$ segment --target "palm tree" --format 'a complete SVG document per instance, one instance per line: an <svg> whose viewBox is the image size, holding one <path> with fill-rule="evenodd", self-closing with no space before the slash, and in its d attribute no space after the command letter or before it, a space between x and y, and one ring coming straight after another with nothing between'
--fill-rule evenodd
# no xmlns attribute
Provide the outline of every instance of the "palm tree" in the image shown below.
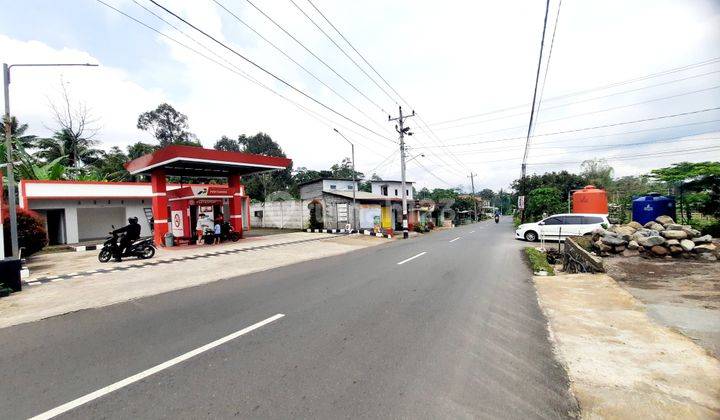
<svg viewBox="0 0 720 420"><path fill-rule="evenodd" d="M96 140L89 139L76 136L68 130L64 129L54 133L53 138L47 138L39 139L36 146L38 150L37 156L47 162L53 161L60 157L65 157L60 161L67 166L77 168L81 165L90 165L98 161L102 156L102 151L92 147L97 144Z"/></svg>

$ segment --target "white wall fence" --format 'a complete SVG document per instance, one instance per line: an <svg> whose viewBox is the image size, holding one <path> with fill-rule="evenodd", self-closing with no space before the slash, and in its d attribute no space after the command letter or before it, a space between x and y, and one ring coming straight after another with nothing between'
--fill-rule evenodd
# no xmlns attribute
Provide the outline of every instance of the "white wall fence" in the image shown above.
<svg viewBox="0 0 720 420"><path fill-rule="evenodd" d="M264 228L297 229L303 229L307 227L306 218L310 217L304 213L309 213L304 209L303 202L299 200L292 200L290 201L270 201L262 203L251 203L250 209L251 227ZM261 213L262 217L259 217Z"/></svg>

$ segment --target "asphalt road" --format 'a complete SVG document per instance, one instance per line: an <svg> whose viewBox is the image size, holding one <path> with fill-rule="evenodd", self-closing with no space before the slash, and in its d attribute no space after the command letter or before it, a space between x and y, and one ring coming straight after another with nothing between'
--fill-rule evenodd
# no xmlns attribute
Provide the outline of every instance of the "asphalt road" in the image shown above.
<svg viewBox="0 0 720 420"><path fill-rule="evenodd" d="M105 390L61 414L59 418L381 418L566 418L578 408L569 393L567 375L554 359L529 272L521 258L522 243L514 240L509 218L498 225L486 222L377 246L331 258L316 260L106 307L84 311L0 330L1 419L16 419L38 415L99 390ZM106 389L110 385L172 360L156 373ZM249 332L241 330L278 314L285 314ZM185 360L174 359L195 349L200 349ZM225 336L225 340L210 348L200 348ZM209 260L208 270L222 270Z"/></svg>

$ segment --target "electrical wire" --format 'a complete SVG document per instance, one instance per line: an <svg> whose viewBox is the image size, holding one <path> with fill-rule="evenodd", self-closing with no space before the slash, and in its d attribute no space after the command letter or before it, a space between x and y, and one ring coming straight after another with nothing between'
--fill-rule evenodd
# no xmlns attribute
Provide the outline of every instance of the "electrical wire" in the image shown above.
<svg viewBox="0 0 720 420"><path fill-rule="evenodd" d="M226 7L218 0L211 0L224 10L236 20L263 40L300 68L306 73L333 93L354 109L371 121L384 130L386 127L381 126L377 121L352 103L308 69L297 61L286 52L264 36L242 19Z"/></svg>
<svg viewBox="0 0 720 420"><path fill-rule="evenodd" d="M683 66L670 69L664 71L613 83L584 90L572 92L556 96L546 99L546 101L553 101L568 97L576 96L595 91L607 89L653 78L660 77L687 70L714 64L720 62L720 57L716 57L704 61ZM475 118L481 116L489 115L520 108L526 107L531 104L523 104L466 116L453 119L436 122L431 124L434 126Z"/></svg>

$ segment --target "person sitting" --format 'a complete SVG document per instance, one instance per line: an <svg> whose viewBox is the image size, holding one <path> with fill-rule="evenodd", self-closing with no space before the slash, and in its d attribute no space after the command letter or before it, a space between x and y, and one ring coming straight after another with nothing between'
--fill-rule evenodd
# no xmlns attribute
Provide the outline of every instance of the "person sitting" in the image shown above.
<svg viewBox="0 0 720 420"><path fill-rule="evenodd" d="M129 248L134 241L140 238L141 228L137 217L132 217L128 219L128 225L110 232L111 234L116 235L124 234L120 238L120 242L114 247L114 260L117 262L121 262L123 253Z"/></svg>

